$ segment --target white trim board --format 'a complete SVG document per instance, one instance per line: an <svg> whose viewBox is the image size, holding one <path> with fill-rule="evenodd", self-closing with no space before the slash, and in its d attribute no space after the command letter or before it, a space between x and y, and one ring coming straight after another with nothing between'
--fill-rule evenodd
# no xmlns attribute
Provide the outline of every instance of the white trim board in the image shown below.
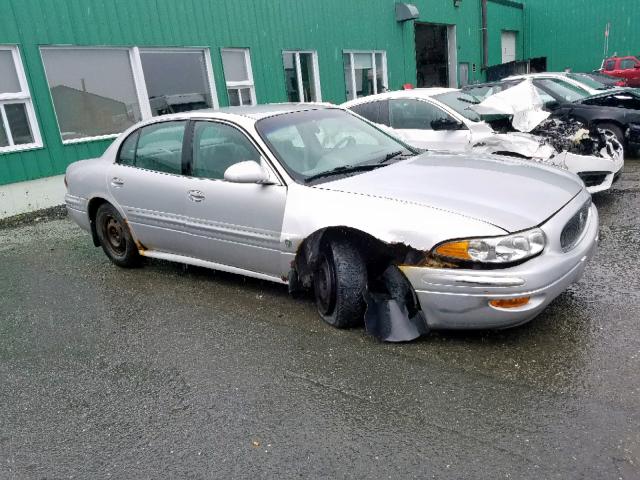
<svg viewBox="0 0 640 480"><path fill-rule="evenodd" d="M23 213L31 212L64 204L64 198L66 191L64 184L64 175L55 176L5 185L0 185L0 219L9 217Z"/></svg>

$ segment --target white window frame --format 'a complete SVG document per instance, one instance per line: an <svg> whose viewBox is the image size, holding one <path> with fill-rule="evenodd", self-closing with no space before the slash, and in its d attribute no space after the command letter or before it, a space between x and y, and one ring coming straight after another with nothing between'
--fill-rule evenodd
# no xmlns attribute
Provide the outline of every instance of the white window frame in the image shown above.
<svg viewBox="0 0 640 480"><path fill-rule="evenodd" d="M283 69L284 67L284 56L288 54L294 54L294 63L298 87L299 97L298 102L304 102L303 93L302 73L301 71L300 54L310 54L312 57L312 62L314 73L313 83L315 92L316 92L315 98L310 100L312 102L322 102L322 97L321 92L318 59L317 51L311 50L283 50L282 54L283 56Z"/></svg>
<svg viewBox="0 0 640 480"><path fill-rule="evenodd" d="M226 47L221 49L221 59L224 52L242 52L244 56L245 64L247 72L248 80L244 81L227 81L225 76L226 90L238 90L238 95L241 107L243 106L242 97L239 90L249 88L252 105L256 105L257 103L255 89L255 85L251 63L251 56L249 48L244 48ZM224 72L224 63L223 65L223 74Z"/></svg>
<svg viewBox="0 0 640 480"><path fill-rule="evenodd" d="M85 49L96 50L127 51L133 78L134 86L141 114L141 122L153 118L150 104L140 55L140 51L163 52L176 52L185 51L200 52L204 55L207 84L214 109L218 109L219 107L209 48L203 47L148 47L140 48L136 46L130 47L79 46L62 46L53 45L40 47L40 52L43 65L44 61L41 53L45 50L76 50ZM70 139L64 140L51 94L49 81L47 77L47 86L56 118L59 133L61 140L64 145L103 140L117 138L122 132L118 133Z"/></svg>
<svg viewBox="0 0 640 480"><path fill-rule="evenodd" d="M13 62L19 82L20 88L20 92L0 93L0 115L5 128L9 146L4 147L0 147L0 154L33 149L42 148L43 144L26 76L23 66L21 55L17 45L0 45L0 50L11 52ZM16 145L15 146L4 106L8 104L15 104L17 103L24 104L30 129L33 139L33 143Z"/></svg>
<svg viewBox="0 0 640 480"><path fill-rule="evenodd" d="M354 65L354 54L370 54L372 62L372 67L374 74L374 78L377 78L378 68L376 64L376 54L381 54L382 58L382 76L384 88L388 90L388 82L387 61L386 50L343 50L343 62L344 60L344 55L349 54L350 63L350 78L352 98L347 98L347 100L354 100L358 98L356 90L355 70ZM377 91L377 81L373 81L373 94L382 93Z"/></svg>

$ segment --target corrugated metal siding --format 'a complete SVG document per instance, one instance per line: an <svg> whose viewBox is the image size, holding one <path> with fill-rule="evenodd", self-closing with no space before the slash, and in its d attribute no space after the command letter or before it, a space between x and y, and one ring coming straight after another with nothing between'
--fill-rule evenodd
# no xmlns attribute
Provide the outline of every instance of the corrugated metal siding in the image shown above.
<svg viewBox="0 0 640 480"><path fill-rule="evenodd" d="M548 57L548 69L558 71L569 67L575 71L590 71L600 68L603 58L606 23L611 22L609 54L630 55L640 55L640 0L608 0L604 1L588 0L527 0L527 11L528 50L531 57L544 56Z"/></svg>
<svg viewBox="0 0 640 480"><path fill-rule="evenodd" d="M489 40L489 65L496 65L502 63L502 48L501 35L503 31L513 31L517 32L516 39L516 60L523 60L525 35L524 26L524 17L523 10L496 3L488 2L488 18Z"/></svg>
<svg viewBox="0 0 640 480"><path fill-rule="evenodd" d="M64 146L61 141L39 51L41 45L126 46L209 46L218 97L222 107L228 103L223 74L220 51L223 47L250 47L257 99L261 103L286 101L281 51L287 49L317 50L323 100L339 103L345 101L345 90L342 53L344 49L387 50L389 88L396 89L406 82L415 83L415 60L413 23L398 24L394 17L395 0L42 0L5 0L0 18L0 44L17 44L20 48L45 148L37 150L0 155L0 185L63 173L68 164L76 160L100 155L110 142L96 141ZM421 13L420 21L457 25L458 61L478 65L472 80L481 80L481 50L480 1L466 0L456 9L451 1L433 0L414 0ZM513 22L513 13L493 8L496 18L490 20L490 32L493 37Z"/></svg>

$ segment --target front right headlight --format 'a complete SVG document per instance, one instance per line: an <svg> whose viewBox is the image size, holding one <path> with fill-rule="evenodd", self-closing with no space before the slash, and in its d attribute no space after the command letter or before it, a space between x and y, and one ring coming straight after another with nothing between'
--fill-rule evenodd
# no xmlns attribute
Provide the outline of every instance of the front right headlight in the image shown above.
<svg viewBox="0 0 640 480"><path fill-rule="evenodd" d="M451 262L469 262L478 264L495 265L516 263L533 257L539 254L544 250L546 243L546 237L543 231L538 228L500 237L476 238L448 241L438 245L431 252L434 257Z"/></svg>

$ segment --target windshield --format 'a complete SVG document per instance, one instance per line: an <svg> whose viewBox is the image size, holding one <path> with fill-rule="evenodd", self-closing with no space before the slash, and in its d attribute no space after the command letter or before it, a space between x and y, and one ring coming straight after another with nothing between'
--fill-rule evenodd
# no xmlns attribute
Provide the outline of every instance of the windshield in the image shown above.
<svg viewBox="0 0 640 480"><path fill-rule="evenodd" d="M585 85L590 88L598 90L605 90L609 88L607 85L598 81L594 78L586 74L567 73L568 78L572 79Z"/></svg>
<svg viewBox="0 0 640 480"><path fill-rule="evenodd" d="M449 107L461 115L470 120L476 122L480 122L481 120L480 116L470 108L473 105L480 103L475 97L467 93L460 91L455 91L436 95L432 97L438 101Z"/></svg>
<svg viewBox="0 0 640 480"><path fill-rule="evenodd" d="M266 118L258 121L256 125L259 134L268 145L294 180L303 183L308 179L335 170L340 173L351 173L346 170L353 167L372 166L379 167L387 160L399 159L403 156L414 155L415 151L404 144L351 114L339 109L322 109L288 113Z"/></svg>
<svg viewBox="0 0 640 480"><path fill-rule="evenodd" d="M555 100L563 102L573 102L590 96L589 92L582 88L571 84L565 81L558 79L539 79L534 82L534 84L550 94Z"/></svg>

